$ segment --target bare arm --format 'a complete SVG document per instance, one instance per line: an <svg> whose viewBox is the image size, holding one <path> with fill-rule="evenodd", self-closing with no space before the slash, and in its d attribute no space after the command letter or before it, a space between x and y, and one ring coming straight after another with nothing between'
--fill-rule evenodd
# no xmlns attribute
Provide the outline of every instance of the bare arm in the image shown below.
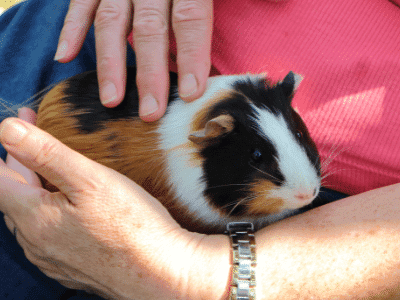
<svg viewBox="0 0 400 300"><path fill-rule="evenodd" d="M256 234L258 262L257 267L257 299L396 299L400 298L400 183L347 198L282 221L265 228ZM230 250L226 237L220 236L220 268L217 268L222 278L217 297L221 297L225 289L228 276L226 265L226 253Z"/></svg>
<svg viewBox="0 0 400 300"><path fill-rule="evenodd" d="M69 287L94 290L101 295L118 299L227 299L230 252L229 239L223 235L201 235L182 230L158 202L127 178L76 153L37 128L23 121L7 120L0 125L0 139L7 151L28 168L37 171L61 189L59 193L49 193L27 181L0 160L0 210L5 213L7 224L11 231L18 230L17 239L29 259L49 276ZM257 299L399 299L400 216L400 183L335 202L269 226L256 234L258 261L257 270ZM17 123L22 125L23 131L15 131Z"/></svg>

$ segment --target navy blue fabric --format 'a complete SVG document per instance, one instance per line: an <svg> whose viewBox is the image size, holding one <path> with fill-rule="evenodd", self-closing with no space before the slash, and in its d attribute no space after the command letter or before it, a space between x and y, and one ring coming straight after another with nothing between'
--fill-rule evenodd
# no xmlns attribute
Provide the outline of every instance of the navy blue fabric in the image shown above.
<svg viewBox="0 0 400 300"><path fill-rule="evenodd" d="M70 1L60 0L28 0L17 5L4 12L0 17L0 121L6 117L13 116L21 105L31 102L33 96L46 87L76 74L96 68L94 29L91 28L84 45L77 58L66 64L57 63L53 60L56 50L59 36L68 7ZM55 281L47 277L25 258L23 251L7 228L3 220L3 214L0 212L0 299L15 299L44 300L67 299L71 300L86 299L103 299L97 296L90 295L82 291L76 291L65 288ZM135 58L132 49L128 46L128 65L135 65ZM4 148L0 145L0 155L3 160L6 155Z"/></svg>
<svg viewBox="0 0 400 300"><path fill-rule="evenodd" d="M82 72L96 69L94 30L92 26L82 49L77 57L70 63L62 64L53 60L56 50L59 36L68 7L70 1L62 0L28 0L7 10L0 18L0 121L6 117L12 116L22 104L29 103L29 99L48 86L69 77ZM128 47L128 65L135 65L135 57L131 47ZM0 157L4 159L6 154L4 148L0 146Z"/></svg>

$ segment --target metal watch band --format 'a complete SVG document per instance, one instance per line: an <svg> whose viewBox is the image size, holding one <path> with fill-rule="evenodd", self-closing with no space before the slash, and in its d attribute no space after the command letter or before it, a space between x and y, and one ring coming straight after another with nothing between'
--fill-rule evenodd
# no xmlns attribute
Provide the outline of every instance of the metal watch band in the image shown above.
<svg viewBox="0 0 400 300"><path fill-rule="evenodd" d="M230 237L232 248L232 266L230 286L230 293L229 300L255 300L255 292L256 280L255 275L256 257L254 231L254 227L252 223L246 222L232 222L227 225L227 231Z"/></svg>

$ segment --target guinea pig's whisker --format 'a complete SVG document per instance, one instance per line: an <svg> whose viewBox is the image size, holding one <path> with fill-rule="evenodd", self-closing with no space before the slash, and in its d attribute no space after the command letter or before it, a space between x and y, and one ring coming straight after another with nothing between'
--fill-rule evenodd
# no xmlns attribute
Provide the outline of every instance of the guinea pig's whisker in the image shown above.
<svg viewBox="0 0 400 300"><path fill-rule="evenodd" d="M242 186L247 187L252 185L250 184L228 184L224 185L220 185L209 187L207 188L209 189L213 189L225 187L236 186Z"/></svg>
<svg viewBox="0 0 400 300"><path fill-rule="evenodd" d="M331 170L328 172L324 173L324 174L321 178L321 180L323 180L332 175L342 171L350 170L352 169L345 168L343 169L335 169ZM353 170L355 170L354 168Z"/></svg>
<svg viewBox="0 0 400 300"><path fill-rule="evenodd" d="M325 173L328 168L329 165L341 154L351 148L352 148L351 146L347 147L343 147L343 148L339 150L339 146L332 146L330 150L329 151L330 153L322 163L321 166L322 173Z"/></svg>
<svg viewBox="0 0 400 300"><path fill-rule="evenodd" d="M243 204L243 202L249 202L255 199L259 196L259 193L255 194L253 194L237 200L233 202L227 204L222 207L222 208L226 208L231 206L235 206L236 207L238 205Z"/></svg>
<svg viewBox="0 0 400 300"><path fill-rule="evenodd" d="M282 180L280 180L272 175L268 173L265 171L261 170L258 168L254 166L249 163L249 165L255 169L263 174L268 176L269 177L277 181L277 182L282 183Z"/></svg>
<svg viewBox="0 0 400 300"><path fill-rule="evenodd" d="M239 205L243 204L243 202L249 202L255 199L256 198L258 197L254 195L250 196L249 196L239 200L230 211L228 214L229 217L233 212Z"/></svg>
<svg viewBox="0 0 400 300"><path fill-rule="evenodd" d="M42 100L41 96L48 92L51 88L52 88L57 84L53 84L35 94L22 102L17 104L11 101L8 101L2 98L0 98L0 105L5 108L4 109L0 109L0 120L7 117L12 116L17 116L18 112L18 108L19 109L23 107L28 107L34 109L39 105L41 100Z"/></svg>
<svg viewBox="0 0 400 300"><path fill-rule="evenodd" d="M239 203L251 197L255 197L253 196L247 196L247 197L240 199L239 199L235 201L222 206L221 208L227 208L231 206L237 206L238 204Z"/></svg>
<svg viewBox="0 0 400 300"><path fill-rule="evenodd" d="M323 171L327 169L328 166L337 155L334 156L335 152L339 147L339 145L332 145L332 146L328 152L329 154L321 164L321 168Z"/></svg>
<svg viewBox="0 0 400 300"><path fill-rule="evenodd" d="M7 105L4 102L3 104L3 100L5 102L4 100L0 98L0 105L4 107L4 110L0 110L1 113L4 114L7 112L11 113L13 116L17 116L17 112L11 107Z"/></svg>

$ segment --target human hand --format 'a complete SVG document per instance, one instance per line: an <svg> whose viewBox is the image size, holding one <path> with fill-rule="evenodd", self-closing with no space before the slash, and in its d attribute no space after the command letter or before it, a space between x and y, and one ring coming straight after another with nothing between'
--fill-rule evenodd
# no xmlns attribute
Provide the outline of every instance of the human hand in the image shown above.
<svg viewBox="0 0 400 300"><path fill-rule="evenodd" d="M113 170L92 161L70 149L54 138L31 124L11 117L0 124L0 141L9 153L27 168L37 172L58 188L59 192L51 193L25 179L2 162L0 164L0 209L5 215L8 228L13 232L17 228L16 239L23 249L28 259L47 275L55 279L67 287L93 291L107 298L130 299L163 299L180 298L195 299L202 298L216 299L211 288L199 293L201 286L209 284L215 287L215 282L220 282L223 290L228 276L200 273L207 277L204 282L197 272L205 265L205 260L215 265L212 259L212 251L205 256L203 244L213 245L207 249L215 249L215 242L209 242L214 238L188 232L180 228L161 204L140 187L126 177Z"/></svg>
<svg viewBox="0 0 400 300"><path fill-rule="evenodd" d="M14 171L15 171L14 175L19 178L20 181L36 187L42 187L41 182L39 178L36 173L22 165L20 162L10 155L7 155L5 164L0 158L0 165L3 167L7 167ZM18 118L19 118L31 124L36 125L36 115L34 111L28 108L24 107L18 110Z"/></svg>
<svg viewBox="0 0 400 300"><path fill-rule="evenodd" d="M108 107L115 107L122 101L125 92L126 78L126 51L127 37L132 28L137 67L137 83L140 101L139 110L140 117L146 121L153 121L159 119L165 112L167 104L169 79L168 60L168 51L169 47L168 32L171 24L173 29L177 43L177 59L179 82L179 93L182 99L190 101L200 97L204 92L211 65L210 60L212 25L212 0L119 0L96 0L84 1L72 0L65 21L59 40L59 44L55 59L64 63L68 62L74 59L80 50L90 26L94 22L95 32L98 78L100 89L100 98L103 104Z"/></svg>

